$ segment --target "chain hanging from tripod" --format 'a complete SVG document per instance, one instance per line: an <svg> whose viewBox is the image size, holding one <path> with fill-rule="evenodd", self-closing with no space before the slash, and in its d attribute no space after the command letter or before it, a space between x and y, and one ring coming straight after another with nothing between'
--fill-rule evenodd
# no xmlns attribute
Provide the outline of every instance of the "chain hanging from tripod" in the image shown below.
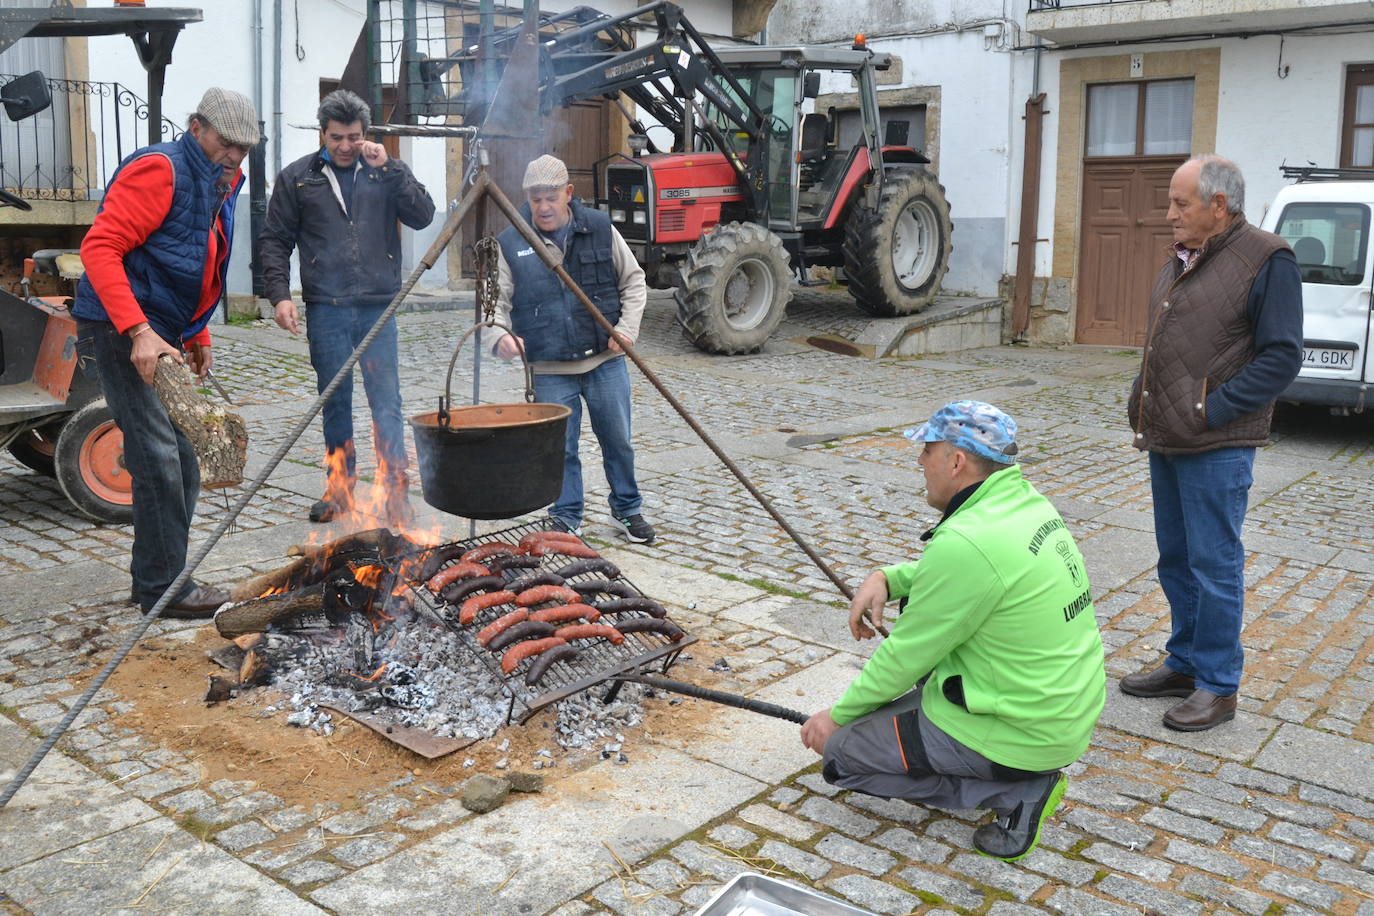
<svg viewBox="0 0 1374 916"><path fill-rule="evenodd" d="M476 273L476 292L477 300L481 307L482 320L486 322L494 321L499 297L499 244L495 237L488 236L478 241L474 246Z"/></svg>

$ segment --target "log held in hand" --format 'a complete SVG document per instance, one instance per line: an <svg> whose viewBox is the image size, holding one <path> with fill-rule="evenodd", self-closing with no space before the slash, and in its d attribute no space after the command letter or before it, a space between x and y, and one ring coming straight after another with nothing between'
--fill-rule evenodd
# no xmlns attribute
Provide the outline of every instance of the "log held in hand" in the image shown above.
<svg viewBox="0 0 1374 916"><path fill-rule="evenodd" d="M211 401L199 391L197 379L186 365L170 358L158 360L154 377L154 388L172 421L189 441L199 461L202 488L211 489L236 485L242 482L247 453L248 433L242 417Z"/></svg>

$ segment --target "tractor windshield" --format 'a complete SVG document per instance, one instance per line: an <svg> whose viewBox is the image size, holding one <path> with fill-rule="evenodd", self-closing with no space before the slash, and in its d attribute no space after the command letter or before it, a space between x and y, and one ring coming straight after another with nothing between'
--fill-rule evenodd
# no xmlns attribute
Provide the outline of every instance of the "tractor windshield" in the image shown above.
<svg viewBox="0 0 1374 916"><path fill-rule="evenodd" d="M760 138L766 145L770 216L770 223L791 226L795 218L794 141L797 113L798 74L794 69L735 70L737 81L770 120L763 128L765 135ZM710 107L708 112L737 154L746 161L750 154L748 134L744 132L722 112Z"/></svg>

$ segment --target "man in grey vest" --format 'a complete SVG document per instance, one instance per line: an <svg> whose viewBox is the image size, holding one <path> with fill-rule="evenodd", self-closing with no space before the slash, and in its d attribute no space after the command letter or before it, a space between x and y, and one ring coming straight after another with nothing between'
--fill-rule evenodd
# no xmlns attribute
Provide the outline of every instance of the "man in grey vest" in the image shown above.
<svg viewBox="0 0 1374 916"><path fill-rule="evenodd" d="M1228 160L1209 154L1183 163L1171 179L1168 212L1176 243L1157 278L1149 302L1147 338L1128 407L1136 447L1149 452L1159 579L1171 609L1172 627L1162 665L1123 677L1119 689L1135 697L1185 697L1163 715L1164 726L1180 731L1201 731L1233 719L1243 660L1244 551L1239 533L1245 516L1256 448L1267 444L1274 402L1298 373L1303 355L1301 280L1295 257L1284 239L1251 226L1244 217L1244 181L1238 168Z"/></svg>
<svg viewBox="0 0 1374 916"><path fill-rule="evenodd" d="M656 532L641 514L642 498L636 482L631 434L630 384L621 344L603 329L553 271L549 269L513 226L500 233L498 320L511 326L515 335L502 335L494 350L505 360L517 358L522 347L532 367L538 401L563 404L571 408L565 443L563 490L549 512L554 522L569 531L579 531L583 519L584 497L579 445L583 401L602 452L613 525L632 542L651 544ZM614 327L617 335L632 344L636 340L647 294L645 275L625 241L601 211L583 206L576 198L565 163L549 154L529 163L522 184L527 200L520 210L550 248L560 253L564 268Z"/></svg>

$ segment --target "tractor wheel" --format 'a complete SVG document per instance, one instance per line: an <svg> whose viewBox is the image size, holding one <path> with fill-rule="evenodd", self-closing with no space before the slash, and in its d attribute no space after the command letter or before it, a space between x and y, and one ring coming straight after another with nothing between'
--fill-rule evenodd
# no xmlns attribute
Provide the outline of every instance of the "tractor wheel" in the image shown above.
<svg viewBox="0 0 1374 916"><path fill-rule="evenodd" d="M8 450L12 456L22 464L42 475L49 477L55 477L55 466L54 457L57 426L48 426L37 429L29 430L21 434L8 445Z"/></svg>
<svg viewBox="0 0 1374 916"><path fill-rule="evenodd" d="M876 211L857 205L847 221L844 246L845 268L850 292L861 309L875 316L886 317L915 313L929 305L939 289L950 259L952 227L949 204L935 176L922 170L888 174Z"/></svg>
<svg viewBox="0 0 1374 916"><path fill-rule="evenodd" d="M752 223L730 222L707 234L691 249L681 271L676 294L679 322L692 342L703 351L722 354L738 354L758 351L783 319L791 291L789 259L781 240L767 229Z"/></svg>
<svg viewBox="0 0 1374 916"><path fill-rule="evenodd" d="M63 492L77 509L98 522L128 525L133 520L132 497L132 479L123 462L123 434L115 423L104 399L96 399L82 407L67 420L57 438L54 456L57 480Z"/></svg>

